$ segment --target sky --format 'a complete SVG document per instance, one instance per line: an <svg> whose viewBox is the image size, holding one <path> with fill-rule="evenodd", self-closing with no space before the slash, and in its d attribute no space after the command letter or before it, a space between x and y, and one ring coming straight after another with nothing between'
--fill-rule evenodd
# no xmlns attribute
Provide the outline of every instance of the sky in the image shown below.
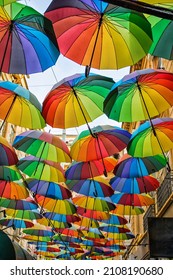
<svg viewBox="0 0 173 280"><path fill-rule="evenodd" d="M52 67L41 73L32 74L27 78L27 82L29 89L38 99L42 103L45 97L49 92L54 85L55 84L60 81L66 77L79 73L85 73L85 67L81 66L74 62L68 59L61 55L60 55L54 67ZM115 82L119 81L123 76L129 73L129 67L128 67L117 70L101 70L91 69L90 73L94 73L113 78ZM43 14L49 5L51 0L22 0L18 2L32 7L38 11ZM91 124L90 122L90 127L93 127L99 125L107 124L120 127L122 125L119 123L109 119L104 115L94 120ZM83 130L87 128L86 124L77 128L72 128L66 129L66 134L74 134L79 133ZM52 133L56 133L60 134L65 131L61 129L54 129L47 125L46 130Z"/></svg>

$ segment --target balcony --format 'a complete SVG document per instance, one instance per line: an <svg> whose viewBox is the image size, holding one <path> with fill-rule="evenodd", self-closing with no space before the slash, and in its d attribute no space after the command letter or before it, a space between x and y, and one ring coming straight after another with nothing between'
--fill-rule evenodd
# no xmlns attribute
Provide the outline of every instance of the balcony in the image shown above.
<svg viewBox="0 0 173 280"><path fill-rule="evenodd" d="M166 202L170 197L172 195L173 191L173 173L171 172L169 173L168 173L158 189L156 195L157 209L157 213L159 212Z"/></svg>
<svg viewBox="0 0 173 280"><path fill-rule="evenodd" d="M150 205L145 213L143 218L143 222L144 232L147 231L148 231L148 217L155 217L155 205Z"/></svg>

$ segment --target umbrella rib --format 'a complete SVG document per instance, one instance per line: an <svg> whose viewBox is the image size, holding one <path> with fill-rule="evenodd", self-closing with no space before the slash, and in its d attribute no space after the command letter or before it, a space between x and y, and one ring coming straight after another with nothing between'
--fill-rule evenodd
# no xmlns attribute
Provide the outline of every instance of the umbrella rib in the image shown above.
<svg viewBox="0 0 173 280"><path fill-rule="evenodd" d="M137 87L141 95L143 103L145 108L150 122L154 135L156 136L156 134L155 129L150 116L148 109L143 96L140 85L139 84L137 79Z"/></svg>
<svg viewBox="0 0 173 280"><path fill-rule="evenodd" d="M85 72L85 76L88 77L89 75L92 62L94 55L97 42L97 41L99 34L102 23L102 21L104 13L102 13L100 14L100 18L99 20L97 32L96 37L94 44L94 45L91 56L90 60L89 65L86 66Z"/></svg>
<svg viewBox="0 0 173 280"><path fill-rule="evenodd" d="M97 135L96 133L95 135L94 135L98 144L100 154L103 166L104 170L103 174L107 177L107 173L105 165L103 158L103 157L100 145L98 136Z"/></svg>
<svg viewBox="0 0 173 280"><path fill-rule="evenodd" d="M87 126L91 135L93 136L92 130L91 129L86 118L85 114L84 113L81 105L78 97L76 92L74 88L72 87L73 92L79 106L83 116L85 120Z"/></svg>

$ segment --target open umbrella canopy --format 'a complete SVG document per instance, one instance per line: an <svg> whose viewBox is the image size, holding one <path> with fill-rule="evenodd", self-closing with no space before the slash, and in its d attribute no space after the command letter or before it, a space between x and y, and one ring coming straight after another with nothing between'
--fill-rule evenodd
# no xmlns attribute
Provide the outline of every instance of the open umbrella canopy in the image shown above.
<svg viewBox="0 0 173 280"><path fill-rule="evenodd" d="M72 194L70 190L66 187L60 184L57 184L57 183L40 180L30 178L26 180L27 184L27 188L32 192L35 194L33 195L38 194L49 198L58 199L67 199L72 197Z"/></svg>
<svg viewBox="0 0 173 280"><path fill-rule="evenodd" d="M58 48L52 24L52 22L37 11L30 7L17 3L12 3L5 6L0 6L0 47L1 51L0 60L0 70L6 73L27 74L42 72L55 64L60 54Z"/></svg>
<svg viewBox="0 0 173 280"><path fill-rule="evenodd" d="M110 217L109 219L105 219L105 221L103 218L101 222L106 224L113 225L124 225L128 223L127 219L124 217L120 215L112 214L111 215L111 210L110 213ZM112 211L114 211L113 209Z"/></svg>
<svg viewBox="0 0 173 280"><path fill-rule="evenodd" d="M51 227L41 226L34 225L34 227L28 228L23 230L23 233L31 235L47 237L52 237L54 234L54 232L53 232Z"/></svg>
<svg viewBox="0 0 173 280"><path fill-rule="evenodd" d="M28 130L16 136L13 143L13 147L28 154L30 154L39 158L56 162L71 162L71 159L69 154L69 150L65 142L62 140L57 136L50 133L37 130Z"/></svg>
<svg viewBox="0 0 173 280"><path fill-rule="evenodd" d="M110 184L114 190L114 191L119 192L131 194L150 193L148 192L156 191L160 185L159 181L155 178L151 176L147 176L130 178L125 178L114 176L116 177L111 178L110 183Z"/></svg>
<svg viewBox="0 0 173 280"><path fill-rule="evenodd" d="M13 181L21 181L19 180L23 181L23 177L16 165L6 166L7 165L3 165L1 166L0 164L0 180Z"/></svg>
<svg viewBox="0 0 173 280"><path fill-rule="evenodd" d="M27 128L34 129L40 129L45 127L46 125L45 121L41 113L42 109L41 105L35 95L34 95L28 90L18 84L13 83L9 81L0 81L0 119L4 120L0 128L1 129L5 121L12 124Z"/></svg>
<svg viewBox="0 0 173 280"><path fill-rule="evenodd" d="M132 65L139 61L148 51L152 41L151 27L145 17L141 14L115 5L111 5L98 0L88 1L84 0L66 1L63 3L53 0L45 13L45 14L53 23L54 28L60 50L63 55L79 64L99 69L117 69Z"/></svg>
<svg viewBox="0 0 173 280"><path fill-rule="evenodd" d="M23 236L22 235L22 239L31 241L42 242L50 242L52 239L52 235L51 237L49 236L33 235L27 234Z"/></svg>
<svg viewBox="0 0 173 280"><path fill-rule="evenodd" d="M116 208L115 209L110 211L110 214L119 215L125 216L128 215L130 216L135 215L139 215L144 213L146 211L140 206L136 206L126 205L120 204L116 204Z"/></svg>
<svg viewBox="0 0 173 280"><path fill-rule="evenodd" d="M74 238L74 237L78 238L82 236L82 234L80 230L76 228L72 228L72 229L67 228L65 229L60 229L58 230L57 228L57 232L60 234L56 234L54 237L54 240L62 240L60 241L64 240L60 238L63 236L65 236ZM81 240L80 241L81 243Z"/></svg>
<svg viewBox="0 0 173 280"><path fill-rule="evenodd" d="M131 136L131 134L127 131L118 127L107 125L104 125L100 126L95 126L97 127L91 129L91 131L87 130L82 131L75 139L71 147L70 154L73 159L77 161L88 161L101 159L118 153L128 146L127 145Z"/></svg>
<svg viewBox="0 0 173 280"><path fill-rule="evenodd" d="M34 210L20 210L10 209L6 209L5 212L5 214L11 217L16 218L23 219L32 220L41 219L42 217L42 216L38 211L33 209Z"/></svg>
<svg viewBox="0 0 173 280"><path fill-rule="evenodd" d="M54 85L51 90L45 98L43 102L43 115L46 121L51 127L62 128L66 128L77 127L84 124L92 121L103 114L103 102L105 98L108 94L110 90L114 83L112 78L107 77L93 74L86 78L83 74L77 74L66 78Z"/></svg>
<svg viewBox="0 0 173 280"><path fill-rule="evenodd" d="M127 206L125 205L132 206L147 206L152 205L154 204L154 200L150 195L146 194L137 194L125 193L119 192L121 193L116 193L112 196L111 197L112 201L116 204L121 204Z"/></svg>
<svg viewBox="0 0 173 280"><path fill-rule="evenodd" d="M111 91L107 97L104 102L104 111L107 116L112 119L121 122L131 122L149 119L158 115L165 111L173 105L173 74L167 71L156 69L141 69L133 72L126 76L112 87Z"/></svg>
<svg viewBox="0 0 173 280"><path fill-rule="evenodd" d="M82 220L81 219L78 215L74 214L67 215L63 214L59 214L54 212L46 212L42 214L44 215L43 216L47 218L48 220L50 220L48 219L57 221L61 222L65 222L72 223Z"/></svg>
<svg viewBox="0 0 173 280"><path fill-rule="evenodd" d="M1 218L0 221L0 225L6 227L13 227L15 230L15 228L19 229L24 228L33 227L34 225L34 223L29 220L25 219L14 218L10 217L5 217L7 218Z"/></svg>
<svg viewBox="0 0 173 280"><path fill-rule="evenodd" d="M117 177L128 178L140 177L149 175L156 172L160 170L166 166L166 161L164 156L163 155L159 155L144 157L143 158L137 157L133 157L128 154L124 154L119 160L113 171L113 172Z"/></svg>
<svg viewBox="0 0 173 280"><path fill-rule="evenodd" d="M99 239L103 239L104 237L102 233L98 229L94 229L94 231L91 231L91 229L87 230L82 230L82 232L84 235L86 239L92 240Z"/></svg>
<svg viewBox="0 0 173 280"><path fill-rule="evenodd" d="M103 162L102 164L102 160L95 160L83 162L79 162L73 161L71 165L67 168L65 172L65 176L67 180L79 180L91 178L105 174L104 173L104 168L105 166L106 172L112 172L117 163L117 161L115 158L111 157L106 157L108 158L103 158Z"/></svg>
<svg viewBox="0 0 173 280"><path fill-rule="evenodd" d="M58 163L53 163L53 161L51 166L50 161L48 161L34 157L35 156L27 156L23 158L22 158L18 161L17 166L21 171L30 177L34 178L34 179L39 181L39 180L55 182L57 183L60 182L65 182L64 171L62 168Z"/></svg>
<svg viewBox="0 0 173 280"><path fill-rule="evenodd" d="M18 162L18 158L14 148L11 145L3 136L0 136L0 163L1 167L3 165L8 165L6 166L11 165L9 166L14 165Z"/></svg>
<svg viewBox="0 0 173 280"><path fill-rule="evenodd" d="M131 138L127 147L127 150L130 155L136 157L143 157L157 155L168 151L173 148L173 119L171 118L157 118L152 120L153 127L152 125L151 127L151 123L148 121L139 126L139 128L135 130L131 137Z"/></svg>
<svg viewBox="0 0 173 280"><path fill-rule="evenodd" d="M38 208L38 204L31 198L29 197L25 199L14 199L0 198L0 207L11 209L20 210L33 210Z"/></svg>
<svg viewBox="0 0 173 280"><path fill-rule="evenodd" d="M81 195L77 196L72 198L74 204L83 208L90 209L88 210L108 211L112 210L116 208L114 203L107 197L103 198L104 197L92 197Z"/></svg>
<svg viewBox="0 0 173 280"><path fill-rule="evenodd" d="M130 229L124 226L123 227L119 227L114 225L110 225L102 226L103 225L99 226L99 230L101 231L115 233L123 233L130 232Z"/></svg>
<svg viewBox="0 0 173 280"><path fill-rule="evenodd" d="M95 197L106 197L111 196L114 192L114 190L113 189L105 179L101 177L96 177L92 179L78 180L67 180L66 183L70 190L75 192L81 194L88 196Z"/></svg>
<svg viewBox="0 0 173 280"><path fill-rule="evenodd" d="M11 199L24 199L28 197L29 195L29 193L26 187L18 184L14 182L10 181L0 180L0 197Z"/></svg>
<svg viewBox="0 0 173 280"><path fill-rule="evenodd" d="M45 218L44 216L43 218L39 219L37 219L37 224L41 225L48 226L52 227L55 231L57 229L70 228L71 226L71 224L66 222L61 222Z"/></svg>
<svg viewBox="0 0 173 280"><path fill-rule="evenodd" d="M109 219L110 218L109 209L107 212L98 210L87 209L84 207L82 207L78 206L77 209L77 213L82 216L86 217L100 221Z"/></svg>
<svg viewBox="0 0 173 280"><path fill-rule="evenodd" d="M134 239L135 237L135 235L134 234L129 232L125 233L118 233L106 232L102 231L103 235L107 238L115 240L127 240Z"/></svg>
<svg viewBox="0 0 173 280"><path fill-rule="evenodd" d="M54 212L60 214L69 215L76 213L76 208L74 204L69 200L61 200L53 199L36 194L35 199L40 206L45 209L51 212Z"/></svg>
<svg viewBox="0 0 173 280"><path fill-rule="evenodd" d="M155 15L147 15L147 20L150 22L152 30L153 38L153 42L149 50L149 53L154 56L164 58L172 61L173 57L172 49L173 47L173 36L171 31L173 27L173 23L172 20L162 18L154 16ZM172 10L173 8L173 4L171 0L159 1L157 0L157 5L170 10Z"/></svg>
<svg viewBox="0 0 173 280"><path fill-rule="evenodd" d="M97 220L86 217L82 217L81 215L81 219L78 221L73 222L73 224L77 226L82 230L82 229L84 230L88 230L90 228L98 228L99 226L99 224Z"/></svg>

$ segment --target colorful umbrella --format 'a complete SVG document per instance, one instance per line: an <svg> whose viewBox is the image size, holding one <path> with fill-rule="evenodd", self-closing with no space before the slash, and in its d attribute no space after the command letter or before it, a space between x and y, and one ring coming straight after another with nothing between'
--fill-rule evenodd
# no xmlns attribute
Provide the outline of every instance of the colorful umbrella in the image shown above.
<svg viewBox="0 0 173 280"><path fill-rule="evenodd" d="M102 224L99 228L100 231L115 233L123 233L130 232L130 229L124 226L123 227L113 226L115 225L110 225L102 226Z"/></svg>
<svg viewBox="0 0 173 280"><path fill-rule="evenodd" d="M87 196L81 195L72 198L74 204L83 208L90 209L88 210L105 211L109 211L115 209L115 205L113 203L110 199L106 197L106 198L95 197L95 198Z"/></svg>
<svg viewBox="0 0 173 280"><path fill-rule="evenodd" d="M55 252L51 252L47 251L49 252L45 252L43 251L40 250L36 251L33 253L39 256L42 256L49 259L49 258L53 259L51 258L56 259L56 255Z"/></svg>
<svg viewBox="0 0 173 280"><path fill-rule="evenodd" d="M102 231L103 235L107 238L115 240L127 240L134 239L135 237L135 235L134 234L129 232L125 233L118 233L106 232Z"/></svg>
<svg viewBox="0 0 173 280"><path fill-rule="evenodd" d="M99 226L99 225L98 221L90 218L84 217L81 216L81 219L78 221L73 222L74 225L79 226L80 229L83 230L89 230L89 228L98 228Z"/></svg>
<svg viewBox="0 0 173 280"><path fill-rule="evenodd" d="M139 194L119 193L115 193L112 197L111 195L111 199L115 204L119 204L131 206L147 206L152 205L154 204L154 200L150 195L146 194Z"/></svg>
<svg viewBox="0 0 173 280"><path fill-rule="evenodd" d="M53 245L55 246L49 245L51 246L48 245L44 246L40 245L42 246L37 246L36 248L38 251L37 252L43 251L41 252L45 251L46 252L60 252L61 250L61 249L57 247L59 246Z"/></svg>
<svg viewBox="0 0 173 280"><path fill-rule="evenodd" d="M14 165L18 162L18 158L16 153L14 149L8 141L2 136L0 136L0 166L3 165Z"/></svg>
<svg viewBox="0 0 173 280"><path fill-rule="evenodd" d="M158 115L165 111L173 105L173 73L162 70L147 69L143 69L131 73L128 75L124 76L124 78L113 86L110 93L107 97L104 102L104 111L107 116L112 119L116 120L120 122L132 122L149 119Z"/></svg>
<svg viewBox="0 0 173 280"><path fill-rule="evenodd" d="M168 151L173 148L173 119L171 118L157 118L152 120L153 128L151 125L149 121L147 121L141 125L135 131L132 135L128 145L127 148L128 153L132 156L137 157L143 157L157 155Z"/></svg>
<svg viewBox="0 0 173 280"><path fill-rule="evenodd" d="M129 178L140 177L149 175L158 171L166 166L166 161L164 156L163 155L159 155L144 157L143 158L137 157L133 157L127 154L125 154L117 163L117 164L114 169L113 172L117 177Z"/></svg>
<svg viewBox="0 0 173 280"><path fill-rule="evenodd" d="M105 98L109 92L114 83L112 78L107 77L99 75L91 75L87 78L82 74L77 74L70 77L64 79L53 86L53 87L46 97L43 102L43 115L46 121L51 127L60 128L66 128L77 127L86 123L91 122L103 114L103 102Z"/></svg>
<svg viewBox="0 0 173 280"><path fill-rule="evenodd" d="M23 181L23 177L19 170L16 166L16 165L7 166L3 165L1 166L0 167L0 180L13 181L21 181L19 180Z"/></svg>
<svg viewBox="0 0 173 280"><path fill-rule="evenodd" d="M120 215L112 214L111 215L111 210L110 212L110 218L108 219L104 219L106 220L102 219L101 223L102 222L106 224L113 225L124 225L128 223L127 219ZM116 210L112 210L113 211L117 210L115 209Z"/></svg>
<svg viewBox="0 0 173 280"><path fill-rule="evenodd" d="M147 176L130 178L125 178L114 176L116 177L111 178L110 183L110 184L114 190L114 191L119 192L131 194L150 193L148 192L156 191L157 189L160 185L159 181L155 178L151 176Z"/></svg>
<svg viewBox="0 0 173 280"><path fill-rule="evenodd" d="M11 181L0 180L0 197L11 199L24 199L28 197L29 195L29 193L27 189L23 186Z"/></svg>
<svg viewBox="0 0 173 280"><path fill-rule="evenodd" d="M27 156L23 158L22 158L18 161L17 166L21 171L29 176L38 180L49 181L58 183L59 182L65 182L64 171L60 165L58 164L60 163L55 163L41 159L37 158L33 156Z"/></svg>
<svg viewBox="0 0 173 280"><path fill-rule="evenodd" d="M31 241L42 242L50 242L52 239L53 238L48 236L44 236L32 235L27 234L23 236L22 235L22 239Z"/></svg>
<svg viewBox="0 0 173 280"><path fill-rule="evenodd" d="M32 192L35 194L33 195L38 194L49 198L58 199L67 199L72 197L72 194L70 190L66 187L60 184L57 184L57 183L40 180L30 178L26 180L27 184L27 188Z"/></svg>
<svg viewBox="0 0 173 280"><path fill-rule="evenodd" d="M104 220L106 220L110 218L109 209L108 212L102 211L97 210L87 209L83 207L78 206L77 209L77 213L82 216L94 219L99 221Z"/></svg>
<svg viewBox="0 0 173 280"><path fill-rule="evenodd" d="M59 240L60 238L60 241L62 236L73 237L77 237L77 238L81 236L82 234L80 230L76 229L71 229L68 228L64 229L60 229L58 230L57 228L57 232L61 233L54 236L54 240Z"/></svg>
<svg viewBox="0 0 173 280"><path fill-rule="evenodd" d="M37 219L37 224L41 225L48 226L52 227L54 230L58 229L62 229L71 227L71 224L66 222L61 222L49 219L49 220L46 218L44 217L40 219Z"/></svg>
<svg viewBox="0 0 173 280"><path fill-rule="evenodd" d="M69 154L69 150L65 142L62 140L57 136L50 133L36 130L28 130L16 136L13 143L13 147L28 154L30 154L39 158L56 162L71 162L71 159Z"/></svg>
<svg viewBox="0 0 173 280"><path fill-rule="evenodd" d="M45 13L45 14L53 23L54 28L60 50L61 53L68 58L82 65L99 69L117 69L132 65L139 61L148 51L152 41L151 27L146 19L143 15L127 9L96 0L91 1L81 0L72 1L68 0L63 3L53 0Z"/></svg>
<svg viewBox="0 0 173 280"><path fill-rule="evenodd" d="M5 6L0 6L0 47L1 51L0 60L0 70L6 73L27 74L42 72L55 64L59 56L59 52L54 32L52 25L52 22L37 11L30 7L17 3L13 3Z"/></svg>
<svg viewBox="0 0 173 280"><path fill-rule="evenodd" d="M34 210L20 210L10 209L6 209L5 212L5 214L11 217L16 218L23 219L32 220L41 219L42 217L42 215L37 211L33 209Z"/></svg>
<svg viewBox="0 0 173 280"><path fill-rule="evenodd" d="M55 213L67 215L76 213L76 208L74 204L68 200L58 200L45 197L40 195L36 195L35 198L35 199L40 206L45 209L52 212L56 212Z"/></svg>
<svg viewBox="0 0 173 280"><path fill-rule="evenodd" d="M29 197L25 199L14 199L0 198L0 207L12 209L19 210L33 210L38 208L38 204L31 198Z"/></svg>
<svg viewBox="0 0 173 280"><path fill-rule="evenodd" d="M153 42L149 50L149 53L154 56L161 57L166 59L171 60L173 59L173 55L172 51L173 45L173 36L171 31L173 27L173 25L172 20L162 18L154 16L155 15L147 15L147 20L150 22L152 30L153 38ZM161 5L162 8L167 8L165 9L173 10L173 5L172 1L167 0L165 4L163 1L157 1L158 7Z"/></svg>
<svg viewBox="0 0 173 280"><path fill-rule="evenodd" d="M117 161L115 158L111 157L106 157L108 158L103 158L104 166L101 160L95 160L83 162L79 162L73 161L71 165L66 169L65 174L66 179L71 180L79 180L86 179L102 175L104 174L104 167L105 165L106 172L112 172L115 167L117 163Z"/></svg>
<svg viewBox="0 0 173 280"><path fill-rule="evenodd" d="M0 221L0 225L2 226L9 227L13 227L18 229L32 227L34 226L34 223L29 220L25 219L21 219L17 218L5 217L7 218L1 218Z"/></svg>
<svg viewBox="0 0 173 280"><path fill-rule="evenodd" d="M53 212L46 212L42 214L44 215L43 216L47 218L47 219L56 220L54 221L64 222L73 223L81 220L81 219L78 215L74 214L68 215L55 213Z"/></svg>
<svg viewBox="0 0 173 280"><path fill-rule="evenodd" d="M82 230L82 232L84 235L86 239L92 240L99 239L103 239L104 237L102 233L97 228L95 233L95 228L93 232L92 233L91 229L88 230Z"/></svg>
<svg viewBox="0 0 173 280"><path fill-rule="evenodd" d="M100 177L96 177L92 179L78 180L67 180L66 183L70 190L75 192L81 194L88 196L95 197L102 197L111 196L114 192L114 191L107 181L104 178Z"/></svg>
<svg viewBox="0 0 173 280"><path fill-rule="evenodd" d="M0 119L3 119L3 123L1 124L0 129L1 130L5 122L11 123L18 126L33 129L40 129L45 127L46 125L45 121L41 113L42 109L41 105L35 96L28 90L18 84L13 83L9 81L0 81Z"/></svg>
<svg viewBox="0 0 173 280"><path fill-rule="evenodd" d="M127 205L125 205L117 204L115 210L111 210L110 213L111 214L120 215L124 216L125 215L139 215L144 213L145 211L142 207Z"/></svg>
<svg viewBox="0 0 173 280"><path fill-rule="evenodd" d="M73 159L77 161L82 161L84 162L94 160L102 159L106 157L111 156L118 153L124 149L127 145L129 141L131 134L127 131L123 129L117 127L106 125L101 125L103 126L98 126L94 128L92 128L92 132L91 134L89 130L85 130L80 133L78 137L76 137L71 147L70 154ZM107 172L105 166L104 168L106 174ZM104 162L102 160L103 166L104 166Z"/></svg>
<svg viewBox="0 0 173 280"><path fill-rule="evenodd" d="M46 237L52 237L54 234L54 232L53 232L51 227L42 226L38 225L40 226L35 225L34 227L28 228L23 230L23 233L31 235Z"/></svg>

